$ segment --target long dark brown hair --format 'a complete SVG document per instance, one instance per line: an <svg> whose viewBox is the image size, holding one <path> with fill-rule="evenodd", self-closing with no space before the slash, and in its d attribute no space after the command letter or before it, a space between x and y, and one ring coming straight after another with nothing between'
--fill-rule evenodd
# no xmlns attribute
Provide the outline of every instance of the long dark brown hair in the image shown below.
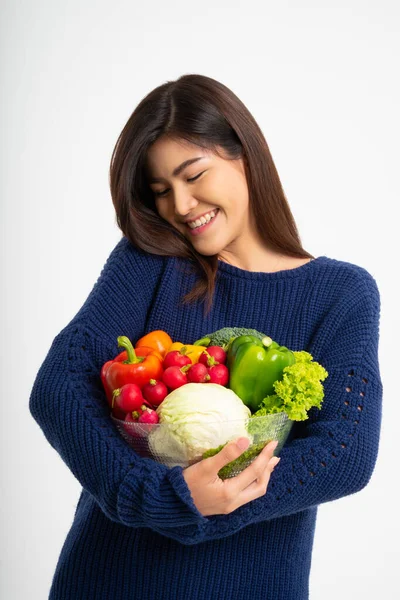
<svg viewBox="0 0 400 600"><path fill-rule="evenodd" d="M232 91L217 80L199 74L186 74L174 81L168 81L156 88L143 98L130 117L119 136L111 157L109 177L111 194L116 213L117 225L135 247L152 254L180 257L189 260L199 275L193 288L183 299L184 304L200 299L207 300L207 313L211 309L218 263L218 255L206 256L198 253L185 236L159 215L156 208L154 194L147 181L147 151L154 142L162 136L191 143L219 155L218 146L225 150L225 157L233 159L245 158L245 170L249 194L249 206L261 238L270 249L290 257L315 258L302 247L296 224L283 190L279 176L263 133L248 109Z"/></svg>

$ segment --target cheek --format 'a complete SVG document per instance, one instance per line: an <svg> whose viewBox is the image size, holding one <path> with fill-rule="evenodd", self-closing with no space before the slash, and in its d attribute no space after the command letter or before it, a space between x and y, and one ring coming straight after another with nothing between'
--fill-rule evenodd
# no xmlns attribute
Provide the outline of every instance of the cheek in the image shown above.
<svg viewBox="0 0 400 600"><path fill-rule="evenodd" d="M247 210L249 198L248 197L248 192L247 183L239 173L234 168L233 170L229 169L228 171L219 173L217 178L213 182L209 189L210 198L214 198L217 204L223 203L228 207L235 209L234 213L243 214Z"/></svg>
<svg viewBox="0 0 400 600"><path fill-rule="evenodd" d="M167 201L169 200L164 199L164 201L160 200L156 200L155 203L157 211L160 217L174 226L176 226L175 220L175 216L173 204Z"/></svg>
<svg viewBox="0 0 400 600"><path fill-rule="evenodd" d="M167 219L168 217L168 215L167 204L160 199L155 199L155 205L158 213L162 218Z"/></svg>

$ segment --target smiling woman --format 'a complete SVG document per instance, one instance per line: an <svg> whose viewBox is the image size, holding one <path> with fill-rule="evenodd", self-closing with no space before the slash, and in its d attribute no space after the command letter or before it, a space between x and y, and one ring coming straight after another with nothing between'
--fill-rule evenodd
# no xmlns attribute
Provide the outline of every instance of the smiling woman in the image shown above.
<svg viewBox="0 0 400 600"><path fill-rule="evenodd" d="M245 248L248 256L255 256L260 250L255 248L254 232L249 230L249 203L248 192L243 159L233 160L198 148L194 145L167 137L159 138L151 147L147 154L149 181L155 196L155 202L158 214L190 240L198 252L205 256L224 256L233 255L237 259L245 259ZM170 175L170 164L181 163ZM150 173L165 171L166 175L156 177ZM183 160L188 155L196 155L195 158ZM218 153L222 154L222 149L218 148Z"/></svg>
<svg viewBox="0 0 400 600"><path fill-rule="evenodd" d="M376 282L366 269L321 255L315 259L303 249L264 136L247 109L229 89L209 77L186 75L151 92L134 111L118 139L110 165L110 185L118 223L124 235L112 251L95 285L80 310L55 338L38 373L30 397L30 410L51 444L81 484L83 491L56 567L48 600L208 600L213 599L268 600L309 600L309 578L318 505L361 491L367 485L375 465L380 431L382 388L378 358L380 297ZM152 331L161 331L189 345L214 331L229 327L250 328L268 335L279 345L308 352L329 374L320 411L311 409L309 418L293 430L293 437L281 448L278 467L272 443L239 475L224 482L218 475L221 469L239 457L248 445L248 438L233 440L215 454L185 468L167 466L149 458L142 458L120 437L112 421L101 381L102 366L116 355L118 337L124 335L137 344ZM192 301L205 295L211 310L204 316L202 303ZM187 277L187 265L200 273L198 281ZM188 289L186 308L181 310L180 299ZM340 554L332 570L340 570ZM304 381L296 394L304 396Z"/></svg>
<svg viewBox="0 0 400 600"><path fill-rule="evenodd" d="M218 265L221 261L249 271L266 272L296 268L313 259L313 255L303 249L297 228L266 141L256 121L238 97L219 81L200 75L184 75L176 81L168 82L151 91L134 110L117 141L110 164L110 186L119 227L134 246L149 253L188 259L196 268L199 276L194 287L182 300L186 303L202 298L207 301L207 314L211 308Z"/></svg>

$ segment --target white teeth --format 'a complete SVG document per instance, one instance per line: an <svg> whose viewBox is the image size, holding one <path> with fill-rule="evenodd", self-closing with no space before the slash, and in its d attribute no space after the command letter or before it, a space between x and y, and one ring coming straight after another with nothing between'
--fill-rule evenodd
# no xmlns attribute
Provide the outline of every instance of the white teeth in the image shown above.
<svg viewBox="0 0 400 600"><path fill-rule="evenodd" d="M189 222L188 225L191 229L198 227L207 223L214 217L217 212L217 210L210 212L193 222Z"/></svg>

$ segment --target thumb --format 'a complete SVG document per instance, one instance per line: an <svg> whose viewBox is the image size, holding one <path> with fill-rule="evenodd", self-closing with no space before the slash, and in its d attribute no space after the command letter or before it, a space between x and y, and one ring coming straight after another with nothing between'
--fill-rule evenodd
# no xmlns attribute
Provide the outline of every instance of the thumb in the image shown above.
<svg viewBox="0 0 400 600"><path fill-rule="evenodd" d="M250 445L250 439L245 437L241 437L237 439L230 442L224 446L221 451L214 456L207 459L209 461L213 461L210 464L215 472L218 473L220 469L240 456Z"/></svg>

